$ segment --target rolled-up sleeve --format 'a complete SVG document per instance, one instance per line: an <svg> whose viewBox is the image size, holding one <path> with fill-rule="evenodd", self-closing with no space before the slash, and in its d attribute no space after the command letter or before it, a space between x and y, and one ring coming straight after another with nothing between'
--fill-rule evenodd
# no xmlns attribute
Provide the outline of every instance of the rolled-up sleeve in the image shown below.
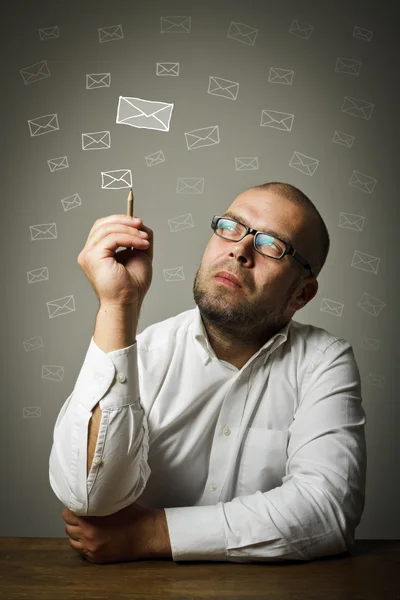
<svg viewBox="0 0 400 600"><path fill-rule="evenodd" d="M364 509L367 461L365 431L366 416L362 405L360 376L352 348L345 340L337 340L316 356L309 366L302 387L302 394L290 428L285 475L280 486L268 491L260 491L211 506L165 508L174 560L207 560L241 562L285 560L307 560L348 551L354 543L355 529L359 523Z"/></svg>

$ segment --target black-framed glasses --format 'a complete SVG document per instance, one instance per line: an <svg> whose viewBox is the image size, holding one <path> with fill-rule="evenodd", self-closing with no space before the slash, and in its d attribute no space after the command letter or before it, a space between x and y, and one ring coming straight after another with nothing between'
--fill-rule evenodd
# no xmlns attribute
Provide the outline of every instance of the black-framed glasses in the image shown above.
<svg viewBox="0 0 400 600"><path fill-rule="evenodd" d="M311 268L309 264L291 245L284 241L267 233L256 230L230 218L218 216L214 216L212 220L211 227L216 235L227 240L236 242L242 240L246 235L251 234L255 236L253 241L255 250L263 255L273 259L280 260L287 254L292 256L304 267L309 270L311 275L314 276Z"/></svg>

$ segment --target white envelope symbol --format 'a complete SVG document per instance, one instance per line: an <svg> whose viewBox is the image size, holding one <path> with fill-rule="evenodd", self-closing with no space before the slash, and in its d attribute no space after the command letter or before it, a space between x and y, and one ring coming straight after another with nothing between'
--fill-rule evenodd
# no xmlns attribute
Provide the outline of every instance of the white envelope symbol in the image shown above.
<svg viewBox="0 0 400 600"><path fill-rule="evenodd" d="M181 215L177 217L168 220L170 227L170 231L173 232L180 231L184 229L194 227L193 219L191 214Z"/></svg>
<svg viewBox="0 0 400 600"><path fill-rule="evenodd" d="M245 24L240 23L231 21L227 36L229 38L234 39L244 44L254 46L255 42L258 32L258 30Z"/></svg>
<svg viewBox="0 0 400 600"><path fill-rule="evenodd" d="M128 169L120 169L118 170L107 171L101 173L102 179L102 189L115 189L132 188L132 172Z"/></svg>
<svg viewBox="0 0 400 600"><path fill-rule="evenodd" d="M173 62L164 62L162 63L156 63L156 75L159 76L179 76L179 63Z"/></svg>
<svg viewBox="0 0 400 600"><path fill-rule="evenodd" d="M285 131L291 131L293 126L294 118L294 114L287 113L266 109L262 110L260 126L270 127Z"/></svg>
<svg viewBox="0 0 400 600"><path fill-rule="evenodd" d="M349 148L351 148L353 145L355 138L354 136L335 130L334 133L332 141L334 143L340 144L345 146Z"/></svg>
<svg viewBox="0 0 400 600"><path fill-rule="evenodd" d="M358 189L366 193L372 193L377 182L376 179L355 170L354 170L349 181L349 185Z"/></svg>
<svg viewBox="0 0 400 600"><path fill-rule="evenodd" d="M55 39L59 37L59 33L58 26L52 26L54 27L43 28L39 29L39 36L41 41L44 41L48 39Z"/></svg>
<svg viewBox="0 0 400 600"><path fill-rule="evenodd" d="M259 166L258 159L258 157L238 157L236 158L235 159L235 167L236 171L254 170L258 170Z"/></svg>
<svg viewBox="0 0 400 600"><path fill-rule="evenodd" d="M24 407L23 410L23 418L40 418L41 416L41 407Z"/></svg>
<svg viewBox="0 0 400 600"><path fill-rule="evenodd" d="M204 190L204 182L205 182L204 178L178 178L176 192L179 193L202 194Z"/></svg>
<svg viewBox="0 0 400 600"><path fill-rule="evenodd" d="M94 73L90 74L86 74L86 89L110 88L111 84L111 73Z"/></svg>
<svg viewBox="0 0 400 600"><path fill-rule="evenodd" d="M373 35L373 31L363 28L360 27L356 25L354 28L353 33L353 37L369 42L371 42Z"/></svg>
<svg viewBox="0 0 400 600"><path fill-rule="evenodd" d="M378 351L380 346L380 341L379 339L371 338L364 337L362 340L361 345L362 348L368 351Z"/></svg>
<svg viewBox="0 0 400 600"><path fill-rule="evenodd" d="M356 98L347 96L345 96L341 111L357 117L362 118L368 120L371 118L373 110L375 105L371 102Z"/></svg>
<svg viewBox="0 0 400 600"><path fill-rule="evenodd" d="M356 60L347 58L338 58L336 62L336 66L335 71L337 72L349 74L357 76L360 74L360 70L362 65L361 61Z"/></svg>
<svg viewBox="0 0 400 600"><path fill-rule="evenodd" d="M46 134L55 131L59 130L59 126L57 114L51 114L47 115L44 115L31 120L28 119L28 124L30 131L31 137Z"/></svg>
<svg viewBox="0 0 400 600"><path fill-rule="evenodd" d="M288 165L300 171L305 174L310 176L314 175L314 174L317 169L319 162L320 161L316 159L295 151Z"/></svg>
<svg viewBox="0 0 400 600"><path fill-rule="evenodd" d="M101 132L82 133L82 150L90 150L109 149L111 145L110 131L99 131Z"/></svg>
<svg viewBox="0 0 400 600"><path fill-rule="evenodd" d="M164 277L166 282L175 281L182 281L185 279L183 269L183 267L175 267L177 268L163 269Z"/></svg>
<svg viewBox="0 0 400 600"><path fill-rule="evenodd" d="M148 167L154 166L163 162L165 162L165 158L164 154L162 150L158 151L145 157L146 162Z"/></svg>
<svg viewBox="0 0 400 600"><path fill-rule="evenodd" d="M378 274L378 269L380 261L380 258L355 250L351 264L355 268L376 274Z"/></svg>
<svg viewBox="0 0 400 600"><path fill-rule="evenodd" d="M279 83L283 84L292 85L293 81L294 71L285 69L270 67L268 82L273 83Z"/></svg>
<svg viewBox="0 0 400 600"><path fill-rule="evenodd" d="M190 131L184 134L186 139L186 142L188 150L195 149L202 147L214 145L220 143L219 134L219 129L218 124L217 126L213 126Z"/></svg>
<svg viewBox="0 0 400 600"><path fill-rule="evenodd" d="M174 103L165 103L157 101L151 101L138 98L126 97L120 96L118 106L116 123L129 125L134 127L141 128L152 129L162 131L169 131L171 117Z"/></svg>
<svg viewBox="0 0 400 600"><path fill-rule="evenodd" d="M41 337L42 336L36 336L24 342L23 341L24 348L26 352L32 351L43 347L43 341Z"/></svg>
<svg viewBox="0 0 400 600"><path fill-rule="evenodd" d="M161 25L161 33L190 33L191 29L191 17L185 16L172 16L168 17L160 17Z"/></svg>
<svg viewBox="0 0 400 600"><path fill-rule="evenodd" d="M357 304L357 306L366 312L374 316L378 316L381 311L386 304L380 300L374 297L366 292L364 292L361 298Z"/></svg>
<svg viewBox="0 0 400 600"><path fill-rule="evenodd" d="M339 219L339 227L350 229L357 231L362 231L365 219L363 216L346 213L341 212Z"/></svg>
<svg viewBox="0 0 400 600"><path fill-rule="evenodd" d="M386 383L386 379L384 376L377 374L369 373L368 375L367 384L369 384L383 389Z"/></svg>
<svg viewBox="0 0 400 600"><path fill-rule="evenodd" d="M238 95L239 89L239 83L231 81L226 79L210 76L209 81L208 93L213 95L220 96L230 99L236 100Z"/></svg>
<svg viewBox="0 0 400 600"><path fill-rule="evenodd" d="M103 43L106 42L119 40L124 38L122 27L122 25L115 25L99 28L98 29L99 43Z"/></svg>
<svg viewBox="0 0 400 600"><path fill-rule="evenodd" d="M27 272L28 283L30 284L32 283L49 280L49 275L48 268L46 267L43 267L30 271Z"/></svg>
<svg viewBox="0 0 400 600"><path fill-rule="evenodd" d="M64 367L60 366L52 365L42 365L42 373L41 378L48 379L54 381L62 381L64 376Z"/></svg>
<svg viewBox="0 0 400 600"><path fill-rule="evenodd" d="M83 204L80 197L78 193L76 193L68 197L61 200L62 205L65 212Z"/></svg>
<svg viewBox="0 0 400 600"><path fill-rule="evenodd" d="M20 70L21 75L24 81L25 85L27 85L46 78L50 77L50 72L46 60L35 63L28 67L26 67Z"/></svg>
<svg viewBox="0 0 400 600"><path fill-rule="evenodd" d="M31 241L41 240L46 239L56 239L57 237L56 223L50 223L46 224L41 224L30 226L31 236Z"/></svg>
<svg viewBox="0 0 400 600"><path fill-rule="evenodd" d="M49 314L49 318L53 318L67 314L75 311L75 306L74 299L73 295L69 295L52 301L47 302L47 305Z"/></svg>
<svg viewBox="0 0 400 600"><path fill-rule="evenodd" d="M51 172L53 172L64 169L69 167L67 156L62 156L64 157L59 157L47 160L50 171Z"/></svg>
<svg viewBox="0 0 400 600"><path fill-rule="evenodd" d="M309 38L311 34L314 29L314 26L308 24L294 19L290 27L289 32L295 35L304 39L309 39Z"/></svg>
<svg viewBox="0 0 400 600"><path fill-rule="evenodd" d="M344 305L343 303L338 302L325 298L323 298L321 302L321 306L320 311L337 316L342 316Z"/></svg>

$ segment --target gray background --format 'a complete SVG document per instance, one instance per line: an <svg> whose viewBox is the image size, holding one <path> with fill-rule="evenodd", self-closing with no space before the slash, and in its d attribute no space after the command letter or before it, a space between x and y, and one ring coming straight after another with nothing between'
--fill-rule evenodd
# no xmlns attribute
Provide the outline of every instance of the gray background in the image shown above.
<svg viewBox="0 0 400 600"><path fill-rule="evenodd" d="M2 23L3 58L2 128L3 132L1 254L2 379L1 390L2 423L0 536L65 536L62 507L48 484L48 464L55 421L77 378L94 329L98 300L76 260L96 219L125 211L128 190L101 190L101 171L131 168L134 182L135 212L155 233L154 276L140 316L139 332L151 324L194 307L192 284L211 233L211 216L222 213L243 189L271 180L293 183L309 195L323 216L331 236L331 250L320 278L318 295L294 319L322 327L352 343L362 378L363 403L367 414L368 468L366 505L357 538L398 538L400 533L397 429L399 412L395 388L398 353L396 346L398 289L396 250L399 200L395 188L398 127L396 23L388 2L249 2L114 2L13 2ZM174 103L169 133L115 124L119 95ZM220 144L188 151L184 132L218 124ZM260 125L263 108L295 114L292 131L286 132ZM240 82L239 96L234 101L207 93L210 75ZM160 34L160 16L185 15L192 17L190 34ZM58 113L59 131L36 137L30 135L27 120L51 113ZM346 95L372 102L375 106L369 121L340 111ZM111 132L110 150L82 151L81 133L103 131ZM254 47L226 37L232 20L258 29ZM313 177L288 166L294 150L320 161ZM26 85L19 70L46 59L51 76ZM177 177L205 177L202 195L176 194ZM51 319L46 303L72 294L76 310ZM378 180L371 195L349 185L353 169ZM29 226L55 222L57 239L32 241ZM111 88L86 90L86 73L111 72ZM352 266L355 250L381 259L377 273ZM124 39L100 44L97 28L122 24ZM335 72L338 56L362 61L359 76ZM268 83L270 67L294 70L293 85ZM156 62L180 62L180 77L156 77ZM294 19L314 25L312 35L305 40L288 32ZM259 157L258 171L235 171L235 157ZM366 293L385 304L376 317L358 305ZM340 226L342 213L364 217L362 231ZM172 231L168 220L190 213L194 227ZM336 129L356 137L351 148L331 142ZM46 160L67 155L69 168L51 173ZM60 38L41 42L38 29L58 25ZM49 279L28 284L28 272L47 266ZM352 37L355 25L374 31L370 43ZM60 382L44 377L47 364L64 368ZM340 316L322 310L324 299L344 304ZM149 168L144 157L163 149L165 162ZM82 204L66 212L61 201L78 192ZM183 268L182 281L166 281L166 269ZM42 347L27 352L25 342L41 335Z"/></svg>

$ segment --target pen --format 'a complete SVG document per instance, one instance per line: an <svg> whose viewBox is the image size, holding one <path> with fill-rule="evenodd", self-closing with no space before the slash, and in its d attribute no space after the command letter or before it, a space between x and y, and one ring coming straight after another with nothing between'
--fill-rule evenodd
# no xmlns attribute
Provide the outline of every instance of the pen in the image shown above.
<svg viewBox="0 0 400 600"><path fill-rule="evenodd" d="M133 217L133 206L134 200L133 191L131 187L128 197L127 204L127 215ZM133 250L134 248L132 247L131 249Z"/></svg>

